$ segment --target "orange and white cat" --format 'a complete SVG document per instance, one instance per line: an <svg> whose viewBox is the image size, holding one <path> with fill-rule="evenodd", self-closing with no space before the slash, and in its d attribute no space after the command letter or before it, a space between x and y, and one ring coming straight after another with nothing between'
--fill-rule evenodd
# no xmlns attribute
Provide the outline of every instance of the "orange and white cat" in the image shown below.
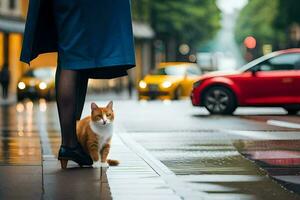
<svg viewBox="0 0 300 200"><path fill-rule="evenodd" d="M96 168L112 166L115 166L119 164L120 161L107 159L111 146L111 142L113 134L113 126L114 118L113 103L111 100L106 107L98 107L95 103L91 103L91 115L77 121L76 127L77 131L77 135L79 142L87 153L90 155L93 161L93 167Z"/></svg>

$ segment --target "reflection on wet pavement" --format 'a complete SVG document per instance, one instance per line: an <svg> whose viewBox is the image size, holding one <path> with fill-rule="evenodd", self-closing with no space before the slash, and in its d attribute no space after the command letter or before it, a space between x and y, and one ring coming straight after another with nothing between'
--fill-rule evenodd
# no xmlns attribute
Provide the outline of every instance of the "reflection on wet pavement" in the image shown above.
<svg viewBox="0 0 300 200"><path fill-rule="evenodd" d="M56 157L61 141L56 105L52 103L46 104L42 101L36 103L29 102L21 103L7 107L1 107L0 113L1 119L0 125L1 129L0 148L0 199L55 199L59 200L72 199L101 199L105 200L116 199L181 199L168 186L152 168L141 158L124 145L117 137L114 137L110 156L116 159L121 160L121 164L117 167L110 167L106 173L101 169L81 168L75 163L70 161L68 165L68 170L62 170ZM18 193L13 191L18 189Z"/></svg>
<svg viewBox="0 0 300 200"><path fill-rule="evenodd" d="M62 171L56 156L61 141L58 117L55 103L47 103L43 100L36 102L28 101L14 105L4 106L0 107L0 180L0 199L107 199L111 199L108 184L103 184L100 180L100 169L80 169L78 165L70 161L69 166L70 170ZM15 190L19 191L16 194Z"/></svg>
<svg viewBox="0 0 300 200"><path fill-rule="evenodd" d="M141 144L168 167L185 181L193 190L205 192L209 194L209 198L214 199L257 199L261 200L276 199L298 199L300 197L284 189L278 184L268 177L266 171L257 167L254 163L250 161L241 155L233 142L250 139L248 137L241 135L223 133L215 131L207 132L175 132L169 133L165 132L161 133L131 133L135 140Z"/></svg>
<svg viewBox="0 0 300 200"><path fill-rule="evenodd" d="M39 118L36 116L40 114L40 109L45 103L41 102L36 106L30 101L24 103L5 105L7 106L0 106L0 183L0 199L40 199L42 195L43 178L42 177L42 157L40 139L40 134L38 122Z"/></svg>
<svg viewBox="0 0 300 200"><path fill-rule="evenodd" d="M272 178L279 182L285 187L290 190L300 194L300 140L270 140L268 141L239 141L235 142L235 145L244 156L253 161L259 166L265 170Z"/></svg>
<svg viewBox="0 0 300 200"><path fill-rule="evenodd" d="M0 139L0 165L41 165L41 158L40 145L39 134L38 130L34 121L34 110L32 101L25 104L20 104L0 107L0 132L1 130Z"/></svg>

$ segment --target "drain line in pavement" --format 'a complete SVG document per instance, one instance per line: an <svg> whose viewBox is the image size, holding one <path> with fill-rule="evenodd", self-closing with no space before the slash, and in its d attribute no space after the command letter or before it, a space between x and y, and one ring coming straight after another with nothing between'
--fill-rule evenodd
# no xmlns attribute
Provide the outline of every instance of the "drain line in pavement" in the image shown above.
<svg viewBox="0 0 300 200"><path fill-rule="evenodd" d="M48 135L48 132L46 126L43 124L46 124L46 119L45 112L37 112L37 121L38 129L40 137L40 140L42 152L42 157L53 157L50 143Z"/></svg>

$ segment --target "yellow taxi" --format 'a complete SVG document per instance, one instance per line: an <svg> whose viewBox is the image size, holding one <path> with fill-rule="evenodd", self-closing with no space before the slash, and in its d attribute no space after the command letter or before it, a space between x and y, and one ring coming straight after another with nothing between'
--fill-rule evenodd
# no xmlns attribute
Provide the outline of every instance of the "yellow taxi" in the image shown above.
<svg viewBox="0 0 300 200"><path fill-rule="evenodd" d="M140 100L159 99L163 100L168 99L179 99L185 97L189 97L192 90L193 83L197 80L201 74L201 71L197 64L193 63L177 62L169 62L165 63L160 63L158 67L150 74L145 76L144 79L139 82L138 89L138 96Z"/></svg>
<svg viewBox="0 0 300 200"><path fill-rule="evenodd" d="M18 82L17 89L17 97L18 101L20 101L26 98L34 99L35 98L44 98L48 100L51 100L55 98L55 67L41 67L39 68L32 68L25 72L19 80Z"/></svg>

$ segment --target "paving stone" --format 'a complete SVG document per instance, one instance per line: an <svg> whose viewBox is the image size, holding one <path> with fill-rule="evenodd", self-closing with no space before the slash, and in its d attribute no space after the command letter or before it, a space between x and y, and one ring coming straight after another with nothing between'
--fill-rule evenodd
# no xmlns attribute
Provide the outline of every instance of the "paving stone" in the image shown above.
<svg viewBox="0 0 300 200"><path fill-rule="evenodd" d="M42 195L42 166L0 166L0 199L7 200L21 199L24 200L31 200L40 199Z"/></svg>

